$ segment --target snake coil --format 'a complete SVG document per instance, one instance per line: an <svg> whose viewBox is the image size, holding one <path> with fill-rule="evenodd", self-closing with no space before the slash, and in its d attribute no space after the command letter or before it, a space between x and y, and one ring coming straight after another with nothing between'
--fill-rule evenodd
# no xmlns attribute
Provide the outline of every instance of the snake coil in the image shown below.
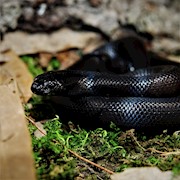
<svg viewBox="0 0 180 180"><path fill-rule="evenodd" d="M180 129L180 68L175 66L167 66L162 66L152 67L136 70L136 71L120 75L105 73L101 73L89 71L66 70L62 71L53 71L45 73L36 77L31 88L34 93L45 96L52 96L52 98L61 108L62 112L74 119L77 118L80 123L88 124L108 125L112 121L118 126L126 128L144 129L171 128Z"/></svg>

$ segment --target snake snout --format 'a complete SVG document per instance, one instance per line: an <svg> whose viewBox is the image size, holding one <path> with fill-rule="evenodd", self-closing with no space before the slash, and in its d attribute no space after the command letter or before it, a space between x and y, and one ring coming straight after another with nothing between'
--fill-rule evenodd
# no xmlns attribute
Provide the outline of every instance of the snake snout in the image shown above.
<svg viewBox="0 0 180 180"><path fill-rule="evenodd" d="M63 82L62 82L58 80L51 75L53 74L47 73L40 75L35 78L33 83L31 87L32 92L38 95L59 95L63 89Z"/></svg>

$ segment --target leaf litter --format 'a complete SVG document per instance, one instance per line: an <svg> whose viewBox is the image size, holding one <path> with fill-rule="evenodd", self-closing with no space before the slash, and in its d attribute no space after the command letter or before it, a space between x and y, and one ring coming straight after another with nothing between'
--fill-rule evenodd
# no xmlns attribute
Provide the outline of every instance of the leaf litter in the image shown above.
<svg viewBox="0 0 180 180"><path fill-rule="evenodd" d="M5 180L12 179L23 179L34 180L35 178L34 162L32 154L31 138L30 137L27 126L23 108L21 102L17 86L15 79L11 74L11 72L0 67L0 95L1 93L0 100L0 147L1 145L0 152L0 160L1 164L0 169L0 177Z"/></svg>

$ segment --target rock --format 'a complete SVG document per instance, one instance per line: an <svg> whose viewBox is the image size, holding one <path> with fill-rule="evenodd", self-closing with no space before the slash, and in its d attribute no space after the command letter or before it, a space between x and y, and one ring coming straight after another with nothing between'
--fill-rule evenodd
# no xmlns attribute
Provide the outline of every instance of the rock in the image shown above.
<svg viewBox="0 0 180 180"><path fill-rule="evenodd" d="M111 179L114 180L171 180L173 176L171 171L169 171L163 172L156 167L142 167L140 168L130 168L125 170L124 172L120 173L116 173L111 176Z"/></svg>
<svg viewBox="0 0 180 180"><path fill-rule="evenodd" d="M20 1L16 0L1 0L0 5L0 32L4 32L3 33L9 28L14 29L17 27L18 19L19 18L21 14L21 10L22 10L20 7Z"/></svg>

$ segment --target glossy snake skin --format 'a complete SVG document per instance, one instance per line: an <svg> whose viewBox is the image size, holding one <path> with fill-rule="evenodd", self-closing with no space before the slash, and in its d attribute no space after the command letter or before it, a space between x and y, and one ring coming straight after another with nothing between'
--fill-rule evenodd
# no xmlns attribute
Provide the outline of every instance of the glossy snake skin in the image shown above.
<svg viewBox="0 0 180 180"><path fill-rule="evenodd" d="M63 116L67 114L67 118L76 119L78 123L82 123L88 126L95 124L99 126L108 126L112 121L118 126L123 128L148 129L171 128L180 129L180 66L166 65L150 67L146 67L146 62L140 67L136 63L135 71L126 73L128 68L132 68L134 59L120 64L123 70L123 74L113 74L105 72L99 72L83 70L72 70L54 71L45 73L36 77L31 88L34 93L43 96L51 96L54 102L56 102L56 106L60 107ZM102 50L107 53L108 54L112 54L115 59L118 57L113 55L113 48L108 51L108 46ZM96 50L93 56L102 51L97 50Z"/></svg>

